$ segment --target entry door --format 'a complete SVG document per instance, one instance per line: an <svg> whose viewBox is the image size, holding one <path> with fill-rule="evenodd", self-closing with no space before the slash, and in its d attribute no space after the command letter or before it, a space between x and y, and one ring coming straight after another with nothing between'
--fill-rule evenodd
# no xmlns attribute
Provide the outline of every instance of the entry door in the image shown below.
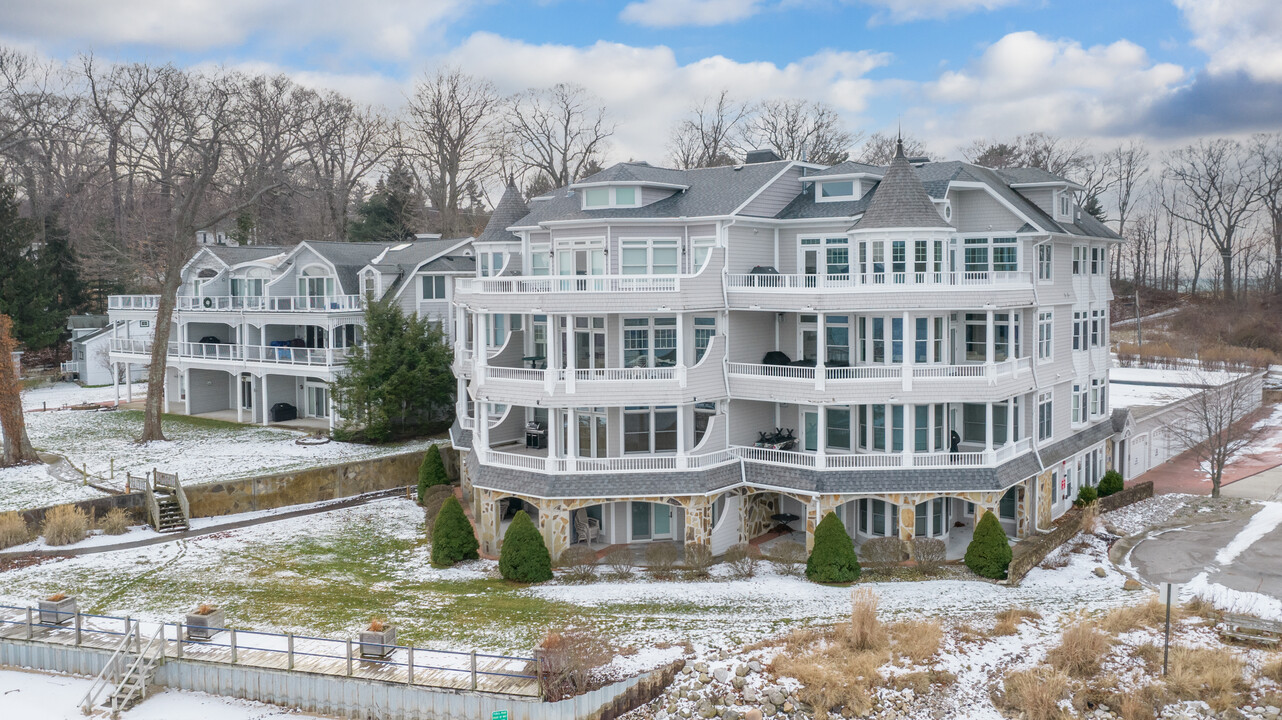
<svg viewBox="0 0 1282 720"><path fill-rule="evenodd" d="M584 409L576 410L579 443L578 450L578 457L592 458L605 457L607 453L607 423L604 409Z"/></svg>
<svg viewBox="0 0 1282 720"><path fill-rule="evenodd" d="M253 405L254 391L252 377L248 376L244 376L240 378L241 400L241 408L247 410L253 410Z"/></svg>
<svg viewBox="0 0 1282 720"><path fill-rule="evenodd" d="M631 540L637 541L672 538L672 526L671 507L663 503L631 502Z"/></svg>
<svg viewBox="0 0 1282 720"><path fill-rule="evenodd" d="M816 452L818 448L819 423L817 411L808 411L804 413L804 436L805 450L812 452Z"/></svg>
<svg viewBox="0 0 1282 720"><path fill-rule="evenodd" d="M817 283L817 277L821 269L820 253L822 252L821 248L807 248L803 250L803 264L807 287L815 287Z"/></svg>
<svg viewBox="0 0 1282 720"><path fill-rule="evenodd" d="M326 386L314 384L307 384L305 388L306 408L307 417L323 418L328 416L329 408L329 392Z"/></svg>

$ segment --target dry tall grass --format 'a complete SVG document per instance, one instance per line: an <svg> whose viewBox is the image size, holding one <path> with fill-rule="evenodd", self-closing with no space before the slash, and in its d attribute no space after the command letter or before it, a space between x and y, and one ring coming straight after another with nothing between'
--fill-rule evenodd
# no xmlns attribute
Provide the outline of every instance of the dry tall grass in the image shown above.
<svg viewBox="0 0 1282 720"><path fill-rule="evenodd" d="M1171 649L1169 674L1166 679L1167 688L1180 700L1202 700L1218 712L1238 707L1242 700L1241 693L1249 687L1243 675L1244 663L1240 657L1228 648L1199 648L1175 647Z"/></svg>
<svg viewBox="0 0 1282 720"><path fill-rule="evenodd" d="M1166 605L1154 594L1148 598L1144 604L1118 607L1108 612L1100 623L1100 627L1110 633L1128 632L1141 628L1159 628L1164 626L1166 615ZM1171 609L1171 619L1173 623L1182 618L1182 609L1174 604Z"/></svg>
<svg viewBox="0 0 1282 720"><path fill-rule="evenodd" d="M11 511L0 514L0 549L6 548L27 542L30 538L31 533L24 519L16 512Z"/></svg>
<svg viewBox="0 0 1282 720"><path fill-rule="evenodd" d="M938 652L942 635L942 629L940 623L934 620L912 620L899 622L890 626L889 633L893 641L893 649L897 656L909 658L912 662L920 664L930 659Z"/></svg>
<svg viewBox="0 0 1282 720"><path fill-rule="evenodd" d="M1167 694L1165 688L1159 683L1152 683L1129 691L1123 695L1116 709L1117 713L1125 720L1154 720L1167 701Z"/></svg>
<svg viewBox="0 0 1282 720"><path fill-rule="evenodd" d="M1040 666L1030 670L1016 671L1007 675L1003 683L1004 692L1000 703L1008 710L1019 713L1027 720L1066 720L1071 717L1070 713L1059 705L1060 701L1066 697L1070 680L1064 673L1045 666Z"/></svg>
<svg viewBox="0 0 1282 720"><path fill-rule="evenodd" d="M1016 608L1004 610L996 614L996 623L991 634L997 636L1007 636L1017 634L1019 625L1025 620L1034 619L1040 620L1042 616L1039 612L1028 608Z"/></svg>
<svg viewBox="0 0 1282 720"><path fill-rule="evenodd" d="M1282 685L1282 654L1278 654L1275 658L1264 663L1261 670L1261 675L1272 680Z"/></svg>
<svg viewBox="0 0 1282 720"><path fill-rule="evenodd" d="M1155 643L1149 642L1134 647L1131 652L1133 657L1143 663L1146 670L1152 673L1160 672L1163 653L1163 649Z"/></svg>
<svg viewBox="0 0 1282 720"><path fill-rule="evenodd" d="M1099 672L1101 660L1111 647L1112 642L1109 636L1085 624L1079 624L1062 631L1060 645L1049 652L1047 658L1052 666L1076 678L1090 678Z"/></svg>
<svg viewBox="0 0 1282 720"><path fill-rule="evenodd" d="M852 601L851 622L846 633L846 643L852 649L858 651L872 651L884 649L887 643L887 633L877 614L879 596L869 588L858 588L852 592Z"/></svg>
<svg viewBox="0 0 1282 720"><path fill-rule="evenodd" d="M129 523L129 518L127 513L121 508L111 508L99 521L99 526L106 535L121 535L128 531Z"/></svg>
<svg viewBox="0 0 1282 720"><path fill-rule="evenodd" d="M52 546L68 545L83 540L88 531L90 523L88 515L83 511L72 505L62 505L54 508L46 514L43 530L46 543Z"/></svg>

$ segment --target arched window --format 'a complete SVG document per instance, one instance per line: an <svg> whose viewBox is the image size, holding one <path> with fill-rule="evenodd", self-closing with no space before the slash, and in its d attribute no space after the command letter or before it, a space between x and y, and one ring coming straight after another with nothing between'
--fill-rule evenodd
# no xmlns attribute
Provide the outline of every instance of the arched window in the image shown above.
<svg viewBox="0 0 1282 720"><path fill-rule="evenodd" d="M231 279L231 294L235 297L263 297L265 284L271 274L264 268L249 268L236 272Z"/></svg>
<svg viewBox="0 0 1282 720"><path fill-rule="evenodd" d="M298 282L298 295L315 300L319 299L323 308L323 299L335 296L335 280L323 266L313 265L302 269Z"/></svg>

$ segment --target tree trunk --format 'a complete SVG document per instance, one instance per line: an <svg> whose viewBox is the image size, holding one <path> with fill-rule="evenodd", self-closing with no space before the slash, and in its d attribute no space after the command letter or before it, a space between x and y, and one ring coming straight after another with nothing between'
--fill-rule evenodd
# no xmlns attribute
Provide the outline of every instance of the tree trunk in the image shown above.
<svg viewBox="0 0 1282 720"><path fill-rule="evenodd" d="M1225 249L1220 252L1221 257L1223 285L1223 296L1226 301L1230 301L1234 300L1234 281L1233 258L1231 250Z"/></svg>
<svg viewBox="0 0 1282 720"><path fill-rule="evenodd" d="M1271 213L1272 237L1274 253L1273 274L1273 290L1276 295L1282 296L1282 206L1275 211Z"/></svg>
<svg viewBox="0 0 1282 720"><path fill-rule="evenodd" d="M165 440L162 429L161 418L166 409L164 392L166 371L167 351L177 293L181 280L181 263L176 267L170 262L159 299L155 323L151 359L148 374L148 388L145 403L144 428L138 442L143 443ZM175 243L181 242L176 237Z"/></svg>
<svg viewBox="0 0 1282 720"><path fill-rule="evenodd" d="M21 388L17 372L12 361L12 354L17 347L11 333L12 323L8 315L0 315L0 429L3 433L3 460L0 464L5 467L40 462L39 457L30 443L25 426L25 420L21 405Z"/></svg>

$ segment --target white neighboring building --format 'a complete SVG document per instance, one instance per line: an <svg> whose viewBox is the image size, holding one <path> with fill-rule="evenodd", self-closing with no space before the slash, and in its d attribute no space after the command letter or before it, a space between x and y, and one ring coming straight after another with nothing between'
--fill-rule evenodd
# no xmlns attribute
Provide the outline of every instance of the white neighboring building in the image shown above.
<svg viewBox="0 0 1282 720"><path fill-rule="evenodd" d="M524 204L511 187L477 244L477 277L457 281L456 323L468 326L455 347L460 400L453 444L466 453L463 484L473 503L483 550L494 553L516 508L535 516L554 555L574 542L599 546L672 540L708 544L715 553L785 525L810 539L818 519L835 511L856 540L879 536L930 537L961 544L981 510L994 511L1011 536L1026 536L1068 509L1082 484L1095 484L1109 465L1108 353L1109 257L1121 238L1076 205L1076 184L1038 169L992 170L963 162L912 162L901 153L888 168L848 162L831 168L754 153L745 165L683 171L625 162Z"/></svg>
<svg viewBox="0 0 1282 720"><path fill-rule="evenodd" d="M449 306L453 277L473 275L472 238L448 239L433 238L400 243L303 242L294 247L212 245L200 248L184 268L170 336L164 391L170 412L265 424L301 420L306 425L332 428L335 418L328 384L343 372L348 350L362 342L366 295L395 302L406 311L441 322L448 336L454 332ZM159 295L124 295L109 298L111 361L131 370L150 362L153 334L139 324L154 320Z"/></svg>
<svg viewBox="0 0 1282 720"><path fill-rule="evenodd" d="M129 330L113 327L107 315L74 315L69 317L67 326L70 333L71 360L63 363L61 369L64 379L73 380L88 386L101 386L113 383L112 370L115 365L110 356L111 338L123 332L127 335L139 336L150 335L150 320L130 320L133 327ZM131 369L132 381L136 382L145 378L146 366L135 366Z"/></svg>

